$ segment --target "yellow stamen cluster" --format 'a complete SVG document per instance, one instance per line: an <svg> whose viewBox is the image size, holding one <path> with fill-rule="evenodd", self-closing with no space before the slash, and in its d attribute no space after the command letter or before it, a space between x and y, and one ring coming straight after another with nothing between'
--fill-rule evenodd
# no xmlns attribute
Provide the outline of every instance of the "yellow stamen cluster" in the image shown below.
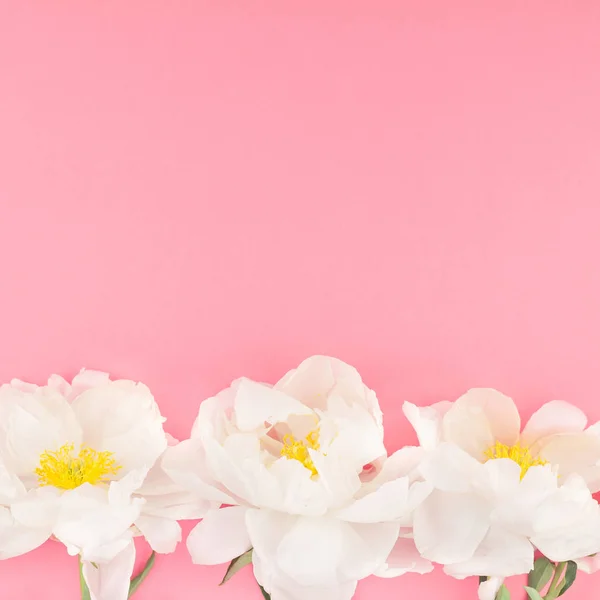
<svg viewBox="0 0 600 600"><path fill-rule="evenodd" d="M521 468L521 479L523 478L530 467L544 465L548 462L541 458L532 456L530 449L526 446L522 446L518 443L512 446L508 446L497 441L494 445L484 452L487 459L492 459L507 458L517 463Z"/></svg>
<svg viewBox="0 0 600 600"><path fill-rule="evenodd" d="M77 456L73 456L74 444L65 444L54 452L46 451L41 454L39 467L35 471L40 486L52 486L62 489L74 489L85 483L89 483L93 485L108 482L107 476L116 474L122 466L117 465L112 452L98 452L89 448L81 448Z"/></svg>
<svg viewBox="0 0 600 600"><path fill-rule="evenodd" d="M320 450L319 435L319 430L317 429L308 434L304 440L297 440L293 434L288 434L283 437L283 446L280 455L290 459L297 460L315 476L318 474L317 470L311 457L308 451L309 449Z"/></svg>

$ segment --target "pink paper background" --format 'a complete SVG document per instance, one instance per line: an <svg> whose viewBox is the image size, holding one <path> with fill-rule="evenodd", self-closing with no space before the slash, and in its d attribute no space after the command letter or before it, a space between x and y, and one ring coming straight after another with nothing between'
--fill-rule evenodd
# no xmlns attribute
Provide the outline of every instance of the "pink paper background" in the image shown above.
<svg viewBox="0 0 600 600"><path fill-rule="evenodd" d="M385 413L390 451L413 440L400 412L403 399L423 403L456 397L469 386L492 385L514 396L526 415L544 401L560 397L586 408L592 420L600 419L600 273L600 4L596 0L544 1L222 0L0 0L0 381L16 376L40 382L53 371L72 376L82 365L145 381L155 392L174 435L186 436L200 401L242 374L272 381L309 354L330 353L356 365L379 396ZM260 599L248 572L217 589L224 568L193 567L182 545L176 554L160 558L155 573L138 595L139 600ZM77 562L53 543L26 557L0 563L0 595L5 599L77 600ZM475 599L475 581L460 582L438 575L363 582L356 598ZM581 576L569 597L594 598L600 577Z"/></svg>

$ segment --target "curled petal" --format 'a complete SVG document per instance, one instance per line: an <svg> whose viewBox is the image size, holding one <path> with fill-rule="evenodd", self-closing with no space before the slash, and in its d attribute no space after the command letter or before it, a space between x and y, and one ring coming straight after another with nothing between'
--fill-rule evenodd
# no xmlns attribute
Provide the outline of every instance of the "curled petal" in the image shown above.
<svg viewBox="0 0 600 600"><path fill-rule="evenodd" d="M227 562L243 554L250 549L251 545L246 525L246 507L227 507L222 509L212 510L205 517L190 533L187 540L187 546L194 563L208 565L213 565Z"/></svg>
<svg viewBox="0 0 600 600"><path fill-rule="evenodd" d="M129 591L130 581L135 561L135 547L132 540L108 563L92 563L88 561L83 562L82 570L84 578L90 592L91 600L127 600Z"/></svg>
<svg viewBox="0 0 600 600"><path fill-rule="evenodd" d="M469 391L459 398L445 415L443 419L443 439L456 444L478 460L482 460L487 449L497 441L512 447L518 440L520 433L520 417L517 409L512 399L493 389L477 388Z"/></svg>

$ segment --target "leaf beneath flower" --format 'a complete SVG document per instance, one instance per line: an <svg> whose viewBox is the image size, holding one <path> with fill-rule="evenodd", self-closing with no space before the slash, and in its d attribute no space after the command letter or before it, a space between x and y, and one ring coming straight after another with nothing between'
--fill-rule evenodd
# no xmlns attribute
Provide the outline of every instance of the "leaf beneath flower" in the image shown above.
<svg viewBox="0 0 600 600"><path fill-rule="evenodd" d="M263 596L264 599L267 600L271 600L271 598L269 594L265 591L263 587L259 585L259 587Z"/></svg>
<svg viewBox="0 0 600 600"><path fill-rule="evenodd" d="M573 584L575 580L577 573L577 564L573 561L568 561L562 587L561 586L560 593L557 595L559 596L563 595Z"/></svg>
<svg viewBox="0 0 600 600"><path fill-rule="evenodd" d="M219 585L223 585L243 568L252 562L252 548L246 552L238 557L233 559L230 563L223 579Z"/></svg>
<svg viewBox="0 0 600 600"><path fill-rule="evenodd" d="M502 585L499 589L496 596L495 600L510 600L510 593L508 589L505 585Z"/></svg>
<svg viewBox="0 0 600 600"><path fill-rule="evenodd" d="M524 587L524 588L530 600L543 600L543 599L539 592L535 589L531 587L527 586Z"/></svg>
<svg viewBox="0 0 600 600"><path fill-rule="evenodd" d="M554 565L545 557L541 557L535 560L534 567L528 576L528 586L540 591L548 584L554 572Z"/></svg>

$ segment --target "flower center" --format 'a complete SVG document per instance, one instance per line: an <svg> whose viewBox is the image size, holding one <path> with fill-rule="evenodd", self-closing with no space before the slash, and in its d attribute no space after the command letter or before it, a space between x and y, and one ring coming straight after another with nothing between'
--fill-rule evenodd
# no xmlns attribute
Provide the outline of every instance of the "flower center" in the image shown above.
<svg viewBox="0 0 600 600"><path fill-rule="evenodd" d="M484 452L488 460L493 459L507 458L517 463L521 468L521 480L523 478L530 467L545 465L548 461L538 457L533 457L528 446L522 446L518 443L512 446L508 446L499 442L495 442L497 443Z"/></svg>
<svg viewBox="0 0 600 600"><path fill-rule="evenodd" d="M319 430L317 429L312 431L306 436L305 440L297 440L293 434L288 434L283 437L283 446L280 455L290 459L297 460L315 476L319 474L308 451L309 449L320 450L319 435Z"/></svg>
<svg viewBox="0 0 600 600"><path fill-rule="evenodd" d="M73 456L74 444L65 444L54 452L46 451L41 454L39 467L35 471L40 486L52 486L62 489L74 489L85 483L96 484L108 482L107 476L116 474L122 467L116 463L113 452L105 451L101 452L88 448L81 448L77 456Z"/></svg>

